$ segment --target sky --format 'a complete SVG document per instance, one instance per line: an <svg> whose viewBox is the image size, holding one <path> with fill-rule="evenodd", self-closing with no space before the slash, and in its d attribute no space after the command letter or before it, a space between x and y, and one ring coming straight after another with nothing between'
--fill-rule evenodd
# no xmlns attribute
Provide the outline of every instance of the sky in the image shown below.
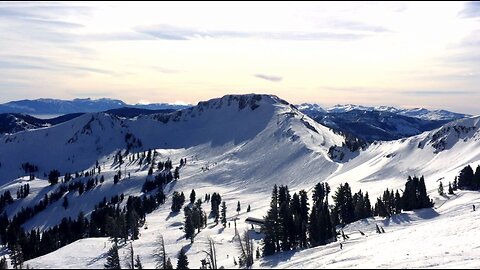
<svg viewBox="0 0 480 270"><path fill-rule="evenodd" d="M199 101L231 94L256 93L274 94L292 103L308 102L328 106L337 104L386 105L406 108L421 107L441 109L480 115L480 2L256 2L252 3L128 2L14 2L0 2L0 102L47 97L64 99L81 98L118 98L130 103L171 102L195 104Z"/></svg>

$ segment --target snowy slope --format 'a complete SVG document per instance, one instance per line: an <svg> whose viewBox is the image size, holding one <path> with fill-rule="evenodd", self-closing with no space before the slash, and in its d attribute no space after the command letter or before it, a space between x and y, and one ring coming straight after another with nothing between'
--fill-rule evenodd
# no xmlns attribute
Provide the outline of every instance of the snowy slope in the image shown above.
<svg viewBox="0 0 480 270"><path fill-rule="evenodd" d="M40 175L56 168L62 173L79 171L91 167L95 162L119 150L127 148L128 143L133 144L131 151L142 151L150 149L184 149L195 148L190 152L201 153L213 158L222 155L224 159L241 160L246 157L263 161L267 152L272 158L281 159L280 163L290 160L307 163L325 162L327 172L335 171L337 165L328 158L326 153L331 145L341 145L345 139L307 117L284 101L274 96L256 95L235 96L231 95L201 103L194 107L172 113L143 116L133 119L127 119L103 113L86 114L72 120L50 128L18 133L0 137L0 173L3 177L3 181L24 175L20 167L23 162L29 162L39 166ZM256 177L269 176L278 164L272 164L269 168L261 167L250 173ZM319 154L312 158L308 156L312 151Z"/></svg>
<svg viewBox="0 0 480 270"><path fill-rule="evenodd" d="M451 122L438 129L408 138L394 141L374 143L352 160L342 165L340 169L328 179L329 183L336 184L347 181L354 183L360 183L366 190L379 193L386 187L378 183L387 183L390 188L403 188L405 180L409 175L425 175L427 188L434 192L438 186L437 180L444 178L445 184L449 181L453 182L455 175L466 165L478 163L480 159L480 117L472 117Z"/></svg>
<svg viewBox="0 0 480 270"><path fill-rule="evenodd" d="M436 209L404 213L389 220L372 219L351 224L345 231L352 236L341 252L337 243L318 248L278 255L257 261L255 267L269 268L332 267L474 267L480 265L478 257L478 214L468 212L472 203L480 204L480 193L462 191L447 200L435 195L439 178L447 185L464 165L480 165L480 117L458 120L433 131L402 140L376 143L357 153L348 162L340 163L331 160L327 154L330 147L344 143L344 138L312 120L278 97L266 95L230 95L201 103L194 107L169 114L160 114L128 119L102 113L88 114L53 127L3 136L0 140L0 175L3 180L0 191L11 190L13 194L26 181L19 167L22 162L29 161L40 166L39 179L31 182L31 194L25 199L17 200L6 209L10 217L22 208L33 204L53 189L41 174L55 168L67 173L92 168L98 158L106 181L80 196L76 193L67 195L70 205L66 211L59 200L23 225L25 229L38 228L43 229L55 225L64 217L76 217L81 210L88 216L97 202L117 194L140 195L142 185L147 177L147 168L128 163L122 169L131 174L131 178L121 180L117 185L113 185L113 176L118 170L118 165L113 162L113 153L126 147L125 137L128 133L143 143L131 148L131 153L156 148L159 154L157 160L172 159L176 167L180 158L187 158L189 162L180 172L180 180L170 183L165 190L168 197L167 203L147 216L147 226L141 230L141 237L132 244L146 267L155 267L153 253L156 237L161 234L165 237L167 253L175 266L177 252L186 246L191 268L198 268L205 255L207 237L213 237L219 252L219 265L234 269L233 257L239 254L232 218L238 218L235 210L238 200L243 206L236 225L240 233L250 227L242 221L248 216L263 217L268 209L271 189L274 184L288 184L292 193L304 189L309 190L319 181L328 181L334 190L339 184L348 181L354 191L368 191L372 201L387 188L403 188L408 175L425 175L428 192L436 201ZM207 227L198 234L193 245L183 237L183 213L171 216L170 211L171 202L170 195L175 191L183 191L187 197L193 188L201 199L207 193L219 192L227 204L230 227L216 226L210 218ZM78 267L83 268L102 267L109 244L105 238L80 240L45 256L26 262L34 268ZM383 223L387 233L380 235L374 234L374 222ZM362 238L354 232L360 228L368 237ZM261 236L251 232L257 246ZM71 258L74 251L82 252L77 258ZM428 238L427 232L435 233L435 238ZM416 248L422 246L436 247L424 250ZM251 213L244 212L249 204L252 208ZM458 226L463 226L461 231L451 232ZM126 252L125 246L121 251L121 259ZM209 211L210 205L203 204L203 208ZM389 255L378 256L382 252Z"/></svg>
<svg viewBox="0 0 480 270"><path fill-rule="evenodd" d="M325 246L304 250L296 253L274 256L268 259L263 259L255 264L253 268L268 268L291 269L354 268L372 269L379 268L450 268L455 269L478 268L480 264L478 256L480 252L480 246L476 240L480 235L480 227L477 221L480 216L480 212L471 212L472 204L480 205L480 194L476 192L462 192L449 198L439 207L434 209L424 209L400 214L387 219L374 219L362 220L349 225L343 230L351 238L341 242L344 249L340 249L338 242ZM385 228L386 234L375 234L375 223ZM359 231L364 232L365 236L361 235Z"/></svg>
<svg viewBox="0 0 480 270"><path fill-rule="evenodd" d="M480 247L477 240L480 235L480 228L477 222L480 212L471 212L471 204L480 205L480 192L460 192L447 198L438 198L434 196L437 206L433 209L426 209L403 213L388 219L372 219L364 220L348 225L344 231L351 239L342 242L343 250L339 249L339 242L315 248L279 254L256 261L254 268L314 269L323 268L364 268L368 267L385 268L435 268L439 267L454 268L477 268L480 262L478 255ZM155 239L161 234L165 237L167 253L175 266L177 253L182 247L186 248L191 268L200 268L200 260L206 257L203 252L207 247L207 237L212 237L216 243L218 254L218 264L227 268L235 268L232 257L239 255L239 246L234 237L233 220L230 228L223 229L220 225L215 226L210 219L207 227L197 236L194 244L190 246L190 241L183 238L183 233L180 229L183 223L183 215L169 216L169 205L165 205L147 217L147 229L141 229L141 238L133 243L136 254L140 254L145 267L154 268L156 264L152 255L156 247ZM47 255L29 261L26 263L34 268L102 268L109 245L108 238L92 238L78 241ZM253 211L247 215L243 210L237 223L240 233L250 227L242 222L247 216L258 216L265 212L268 204L268 198L263 198L259 194L245 193L241 194L226 192L221 188L206 187L201 185L189 185L182 188L195 188L200 197L206 192L219 191L226 195L227 207L233 210L237 199L252 204ZM379 235L375 233L375 223L385 227L386 233ZM251 237L255 240L255 246L260 245L260 235L250 232ZM128 246L124 246L120 252L121 259L125 258ZM80 251L78 258L71 258L74 251ZM229 219L237 216L230 209ZM359 229L367 235L361 237Z"/></svg>

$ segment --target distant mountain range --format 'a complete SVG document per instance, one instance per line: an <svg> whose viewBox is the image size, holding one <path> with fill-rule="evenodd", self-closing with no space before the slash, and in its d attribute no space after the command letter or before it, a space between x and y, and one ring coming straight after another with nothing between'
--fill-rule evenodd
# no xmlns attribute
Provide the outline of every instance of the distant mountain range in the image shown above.
<svg viewBox="0 0 480 270"><path fill-rule="evenodd" d="M302 111L310 115L330 113L343 113L352 111L356 110L361 111L366 111L387 112L394 113L400 115L417 118L425 120L454 120L461 119L466 117L470 117L471 115L464 114L452 112L445 110L429 110L424 108L402 109L394 108L396 107L384 106L370 107L366 106L349 104L343 105L336 105L330 108L324 109L317 104L305 103L296 106Z"/></svg>
<svg viewBox="0 0 480 270"><path fill-rule="evenodd" d="M0 116L0 134L10 133L11 134L23 131L49 127L71 120L83 115L85 113L71 113L48 119L42 119L27 114L13 113L2 113ZM124 108L113 109L105 111L105 113L119 117L132 118L142 115L169 113L177 111L173 109L166 109L154 110L137 108L123 107Z"/></svg>
<svg viewBox="0 0 480 270"><path fill-rule="evenodd" d="M441 126L451 121L469 117L469 115L451 112L444 110L430 110L422 108L412 109L399 109L392 107L383 106L377 107L369 107L357 105L337 105L328 109L324 109L316 104L309 104L306 103L297 105L298 109L319 123L333 129L338 130L368 142L394 140L419 134L423 132L432 130Z"/></svg>
<svg viewBox="0 0 480 270"><path fill-rule="evenodd" d="M25 100L13 101L6 103L0 105L0 113L17 113L35 115L56 115L76 113L84 113L99 112L126 107L142 109L157 110L171 109L176 110L191 107L188 105L180 105L165 103L141 104L128 104L120 100L104 98L100 99L93 99L88 98L84 99L65 100L53 99L45 99Z"/></svg>
<svg viewBox="0 0 480 270"><path fill-rule="evenodd" d="M358 105L338 105L325 109L316 104L305 103L296 106L300 111L313 119L317 122L334 130L366 142L394 140L419 134L439 127L451 121L467 117L468 115L441 110L413 109L400 109L385 106L369 107ZM0 134L15 133L26 130L31 130L53 126L77 117L85 113L103 112L120 117L133 118L142 115L147 115L167 113L191 107L190 105L177 105L165 103L131 105L119 100L103 98L101 99L76 99L72 100L42 99L13 101L0 105ZM52 119L39 119L37 115L52 115ZM63 116L53 118L59 115Z"/></svg>

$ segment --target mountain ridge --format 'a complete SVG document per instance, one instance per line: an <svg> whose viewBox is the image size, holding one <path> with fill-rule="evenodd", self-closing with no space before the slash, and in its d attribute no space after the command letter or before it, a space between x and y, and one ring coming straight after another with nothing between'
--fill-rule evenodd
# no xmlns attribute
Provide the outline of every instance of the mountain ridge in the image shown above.
<svg viewBox="0 0 480 270"><path fill-rule="evenodd" d="M27 99L15 101L11 101L0 105L0 113L18 113L42 115L52 115L78 113L98 112L125 107L129 107L143 109L151 109L155 110L164 109L181 109L189 107L191 105L180 105L165 103L139 104L128 104L120 100L116 99L102 98L98 99L84 98L78 98L71 100L66 100L47 98L42 98L38 99L32 100Z"/></svg>
<svg viewBox="0 0 480 270"><path fill-rule="evenodd" d="M309 111L316 111L319 113L342 113L351 111L355 110L364 111L374 111L395 113L401 115L406 116L413 117L425 120L454 120L467 117L472 116L472 115L453 112L446 110L441 109L437 110L431 110L424 108L411 108L413 109L398 108L390 106L367 106L351 104L340 105L340 104L324 109L320 105L313 103L303 103L297 106L302 110Z"/></svg>

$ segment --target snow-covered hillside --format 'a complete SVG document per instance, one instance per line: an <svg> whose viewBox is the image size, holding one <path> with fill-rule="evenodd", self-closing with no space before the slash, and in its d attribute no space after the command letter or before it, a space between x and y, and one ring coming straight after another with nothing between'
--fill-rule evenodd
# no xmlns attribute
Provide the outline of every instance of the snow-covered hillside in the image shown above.
<svg viewBox="0 0 480 270"><path fill-rule="evenodd" d="M479 211L472 212L472 204L480 205L480 194L476 192L461 192L455 195L438 199L438 207L407 212L385 219L366 219L348 225L344 230L349 239L314 248L287 252L261 259L256 261L252 268L299 269L348 268L449 268L453 269L478 268L480 261L478 256L480 248L477 240L480 236ZM207 249L206 237L211 235L216 243L219 255L218 265L230 269L238 268L233 263L234 256L238 257L240 250L233 228L220 229L210 224L207 229L201 232L195 244L191 245L187 241L181 240L182 232L178 229L183 220L177 217L170 219L160 211L150 216L149 229L143 230L141 239L133 243L136 254L141 254L145 267L154 268L155 264L151 254L155 248L154 238L161 234L165 237L168 256L175 257L182 246L187 248L191 269L200 267L199 261L205 257L202 251ZM109 245L108 238L91 238L78 241L47 255L27 262L33 268L102 268ZM375 233L375 224L384 227L386 233L380 234ZM119 251L122 260L128 252L127 246ZM251 235L255 240L255 245L259 244L259 235L251 231ZM238 221L238 230L242 231L248 227ZM154 224L162 229L151 230ZM240 220L247 216L241 213ZM340 250L340 242L344 248ZM176 260L172 260L175 266Z"/></svg>
<svg viewBox="0 0 480 270"><path fill-rule="evenodd" d="M479 163L480 159L480 117L472 117L451 122L438 129L405 139L386 142L377 142L371 145L365 150L360 152L358 156L341 166L337 172L327 179L331 183L340 183L346 181L361 184L366 190L378 193L386 188L378 183L387 183L390 188L401 189L404 185L405 179L410 175L426 175L427 188L434 192L438 185L438 180L442 180L447 183L452 181L461 169L467 165Z"/></svg>
<svg viewBox="0 0 480 270"><path fill-rule="evenodd" d="M478 250L478 226L474 224L479 212L470 213L471 204L480 202L480 193L462 192L448 198L436 195L439 179L448 185L465 165L480 165L480 117L458 120L433 131L405 139L387 142L378 142L359 152L345 154L350 156L341 163L329 158L328 151L333 146L343 146L345 138L317 123L286 102L274 95L230 95L200 103L194 107L171 113L125 118L103 113L86 114L67 122L52 127L0 136L0 193L9 190L14 194L22 184L30 183L30 193L26 198L16 200L6 208L9 218L25 207L33 205L56 187L48 185L45 174L54 168L64 173L91 170L99 162L105 182L80 195L76 192L66 193L70 206L65 210L60 199L23 224L24 229L46 229L58 224L64 216L75 218L81 210L87 217L102 199L121 194L139 196L142 192L142 186L148 177L148 167L128 160L133 154L150 149L156 149L156 161L171 159L176 167L180 158L187 158L187 165L180 168L180 179L169 183L165 188L168 202L146 217L147 223L140 231L140 239L133 242L134 251L141 256L144 266L151 268L156 266L152 254L157 246L156 237L164 235L167 253L175 266L177 254L182 247L186 248L191 268L198 268L207 246L207 238L211 237L217 245L219 266L234 268L234 255L238 261L239 247L235 237L234 220L240 233L251 227L243 221L248 217L264 217L270 203L270 193L273 185L288 185L292 193L304 189L308 191L318 182L327 181L333 190L342 183L348 182L354 192L359 190L368 191L372 201L387 188L403 189L407 175L425 175L427 190L436 203L434 209L403 213L389 220L371 219L350 224L345 232L351 236L341 251L338 242L312 249L276 255L256 261L255 267L267 268L334 267L457 267L472 267L480 264L480 258L474 256ZM209 219L207 226L197 235L193 244L185 238L183 213L171 215L171 196L174 191L182 191L187 197L194 188L198 199L217 191L227 204L229 225L225 228ZM105 254L111 245L106 238L81 239L50 254L25 262L33 268L77 267L82 268L101 268L105 262ZM37 180L28 181L21 166L25 161L38 166ZM125 155L126 163L120 167L113 157L120 149ZM113 177L119 170L130 176L114 184ZM379 235L374 233L374 223L383 224L387 233ZM262 236L249 231L257 247ZM238 200L243 207L238 216L235 210ZM122 260L128 249L125 245L120 252ZM451 233L456 226L465 226L462 230ZM382 257L375 254L396 249ZM415 247L431 245L431 249L419 249ZM433 238L426 240L427 232L432 232ZM359 229L366 233L366 237L356 233ZM461 225L452 222L461 218ZM76 181L88 181L85 176ZM244 211L251 205L251 212Z"/></svg>
<svg viewBox="0 0 480 270"><path fill-rule="evenodd" d="M279 166L289 162L306 165L324 164L321 169L327 175L336 170L337 165L328 158L327 151L332 145L341 145L345 139L307 117L284 101L274 96L258 95L235 96L231 95L201 103L194 107L168 114L149 115L133 119L122 118L103 113L85 114L75 119L50 128L18 133L0 137L0 174L7 180L24 175L21 164L27 162L37 165L41 175L57 168L62 173L79 171L90 167L98 160L105 162L105 158L118 150L127 149L131 152L153 149L186 149L189 155L200 156L213 162L222 160L239 161L239 167L248 156L250 163L255 159L259 165L266 159L279 161L268 166L245 166L242 178L270 178L274 175L291 175L287 166ZM235 173L238 168L231 168ZM313 171L320 173L320 168ZM222 178L228 178L225 173Z"/></svg>

